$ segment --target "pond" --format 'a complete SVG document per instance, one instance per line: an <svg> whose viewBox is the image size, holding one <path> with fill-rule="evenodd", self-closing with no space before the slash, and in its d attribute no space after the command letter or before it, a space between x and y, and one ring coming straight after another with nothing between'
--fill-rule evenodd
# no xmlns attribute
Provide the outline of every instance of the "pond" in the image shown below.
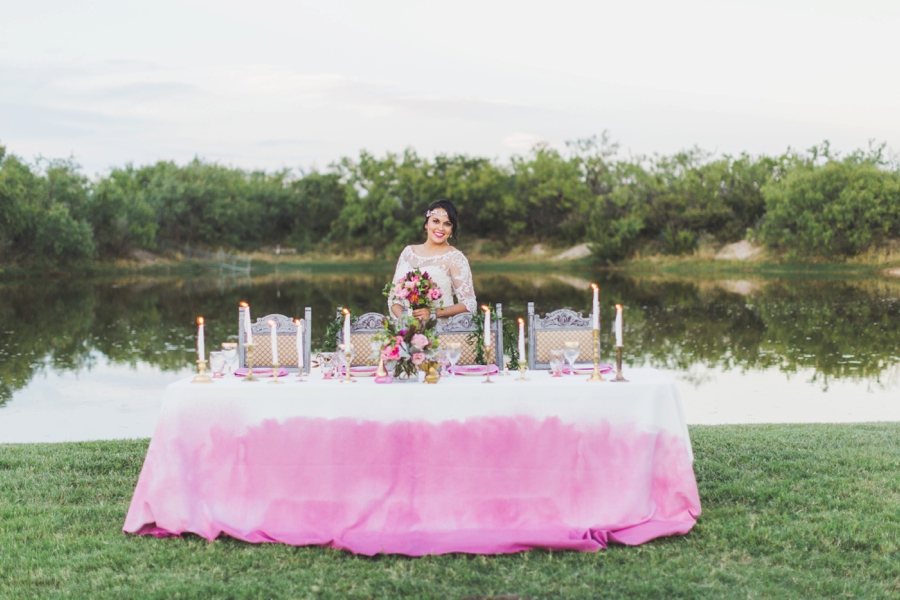
<svg viewBox="0 0 900 600"><path fill-rule="evenodd" d="M476 268L475 282L479 303L503 303L505 318L524 316L530 300L541 314L564 306L589 314L591 280L601 284L604 360L612 363L610 326L616 301L625 305L625 365L658 367L679 383L688 423L821 422L900 420L900 281L884 278L783 277L736 280L694 279L656 274L569 272L485 272ZM323 343L326 327L337 305L350 306L356 314L387 309L380 291L393 272L388 264L335 273L319 269L245 277L222 276L30 279L1 282L0 353L0 443L150 437L166 384L188 375L194 366L195 318L202 314L207 320L207 347L236 338L238 301L249 301L257 317L274 312L298 317L307 305L313 310L313 348Z"/></svg>

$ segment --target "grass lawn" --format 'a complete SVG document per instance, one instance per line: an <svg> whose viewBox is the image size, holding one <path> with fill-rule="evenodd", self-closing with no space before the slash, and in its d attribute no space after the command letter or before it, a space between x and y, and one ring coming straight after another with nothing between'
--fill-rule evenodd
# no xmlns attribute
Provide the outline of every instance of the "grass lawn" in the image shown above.
<svg viewBox="0 0 900 600"><path fill-rule="evenodd" d="M367 598L645 598L900 598L900 424L846 425L708 426L691 428L703 513L697 526L686 536L662 539L637 547L616 546L596 553L535 551L503 556L452 555L418 558L397 556L357 557L345 552L321 548L247 544L227 538L211 543L197 537L159 539L121 534L121 528L148 441L125 441L63 444L0 445L0 597L5 598Z"/></svg>

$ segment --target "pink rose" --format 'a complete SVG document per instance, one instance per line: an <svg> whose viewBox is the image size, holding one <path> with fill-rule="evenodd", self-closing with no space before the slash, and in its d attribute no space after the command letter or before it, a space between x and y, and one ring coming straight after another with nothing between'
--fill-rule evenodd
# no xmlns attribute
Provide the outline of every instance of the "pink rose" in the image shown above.
<svg viewBox="0 0 900 600"><path fill-rule="evenodd" d="M405 288L403 288L396 294L402 299L406 299L409 295L409 290Z"/></svg>
<svg viewBox="0 0 900 600"><path fill-rule="evenodd" d="M425 335L421 334L415 334L412 338L411 342L413 346L423 349L428 345L429 341Z"/></svg>
<svg viewBox="0 0 900 600"><path fill-rule="evenodd" d="M413 283L417 283L420 279L418 276L414 275L411 279L410 281Z"/></svg>
<svg viewBox="0 0 900 600"><path fill-rule="evenodd" d="M429 293L428 296L429 294L430 299L435 300L440 299L442 296L442 291L438 288L432 288Z"/></svg>
<svg viewBox="0 0 900 600"><path fill-rule="evenodd" d="M381 358L386 361L393 361L399 359L399 346L395 345L393 346L387 346L382 350L381 354Z"/></svg>
<svg viewBox="0 0 900 600"><path fill-rule="evenodd" d="M411 290L415 288L415 283L412 281L406 281L404 285L406 289Z"/></svg>
<svg viewBox="0 0 900 600"><path fill-rule="evenodd" d="M424 353L420 352L416 352L411 355L411 360L413 364L417 366L423 363L426 358Z"/></svg>

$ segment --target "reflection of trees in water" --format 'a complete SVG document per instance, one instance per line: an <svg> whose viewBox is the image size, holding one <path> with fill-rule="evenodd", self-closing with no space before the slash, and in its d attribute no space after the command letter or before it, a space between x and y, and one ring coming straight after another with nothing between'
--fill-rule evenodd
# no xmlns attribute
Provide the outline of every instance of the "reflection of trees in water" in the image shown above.
<svg viewBox="0 0 900 600"><path fill-rule="evenodd" d="M338 305L348 306L356 313L386 311L386 303L380 291L392 273L382 267L370 273L269 275L261 278L195 279L168 278L27 280L1 284L4 301L0 306L0 400L1 404L42 370L89 370L98 352L117 365L149 364L168 371L193 364L195 318L202 314L207 320L207 349L236 336L238 301L249 301L257 318L272 313L301 316L305 306L313 307L313 346L322 345L327 323ZM890 366L900 364L900 293L879 279L849 282L806 279L767 279L746 298L712 282L631 278L615 273L601 275L604 357L611 354L613 303L622 302L626 307L626 350L631 362L688 371L692 365L748 370L775 367L787 372L811 368L826 386L829 378L867 378L876 382L883 374L898 372ZM589 314L591 295L583 289L591 274L481 274L475 278L479 303L503 303L506 318L524 317L528 301L534 301L542 314L563 306Z"/></svg>

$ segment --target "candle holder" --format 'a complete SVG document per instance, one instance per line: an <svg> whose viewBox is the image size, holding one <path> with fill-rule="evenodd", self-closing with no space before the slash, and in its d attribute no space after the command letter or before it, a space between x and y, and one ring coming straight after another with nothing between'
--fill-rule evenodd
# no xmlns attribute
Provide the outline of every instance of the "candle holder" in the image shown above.
<svg viewBox="0 0 900 600"><path fill-rule="evenodd" d="M306 380L304 376L304 368L302 364L298 358L298 372L295 378L296 383L297 382L305 382Z"/></svg>
<svg viewBox="0 0 900 600"><path fill-rule="evenodd" d="M617 374L615 378L611 382L626 382L630 381L623 377L622 370L622 362L623 346L616 346L616 364Z"/></svg>
<svg viewBox="0 0 900 600"><path fill-rule="evenodd" d="M247 370L248 368L247 375L243 381L246 382L255 382L259 380L253 375L253 363L252 356L253 344L245 344L246 352Z"/></svg>
<svg viewBox="0 0 900 600"><path fill-rule="evenodd" d="M383 358L380 358L379 364L376 373L376 377L383 377L387 375L388 374L385 367Z"/></svg>
<svg viewBox="0 0 900 600"><path fill-rule="evenodd" d="M605 380L600 372L599 363L600 350L599 331L598 329L593 329L593 339L594 359L593 357L594 367L593 372L591 376L588 380L588 382L604 382Z"/></svg>
<svg viewBox="0 0 900 600"><path fill-rule="evenodd" d="M341 383L355 383L357 380L351 377L351 373L350 372L353 353L352 348L345 348L344 354L345 358L346 373L345 377L341 379Z"/></svg>
<svg viewBox="0 0 900 600"><path fill-rule="evenodd" d="M211 383L213 382L211 377L205 374L207 361L202 359L197 360L198 368L198 374L193 378L192 383Z"/></svg>
<svg viewBox="0 0 900 600"><path fill-rule="evenodd" d="M268 383L271 384L283 384L283 382L279 380L279 364L275 361L272 366L272 377Z"/></svg>
<svg viewBox="0 0 900 600"><path fill-rule="evenodd" d="M491 355L491 347L485 347L486 369L486 379L481 383L490 384L494 384L490 377Z"/></svg>
<svg viewBox="0 0 900 600"><path fill-rule="evenodd" d="M525 367L520 361L519 372L520 370L520 377L515 379L515 381L530 381L530 379L524 376L527 369L526 365Z"/></svg>

